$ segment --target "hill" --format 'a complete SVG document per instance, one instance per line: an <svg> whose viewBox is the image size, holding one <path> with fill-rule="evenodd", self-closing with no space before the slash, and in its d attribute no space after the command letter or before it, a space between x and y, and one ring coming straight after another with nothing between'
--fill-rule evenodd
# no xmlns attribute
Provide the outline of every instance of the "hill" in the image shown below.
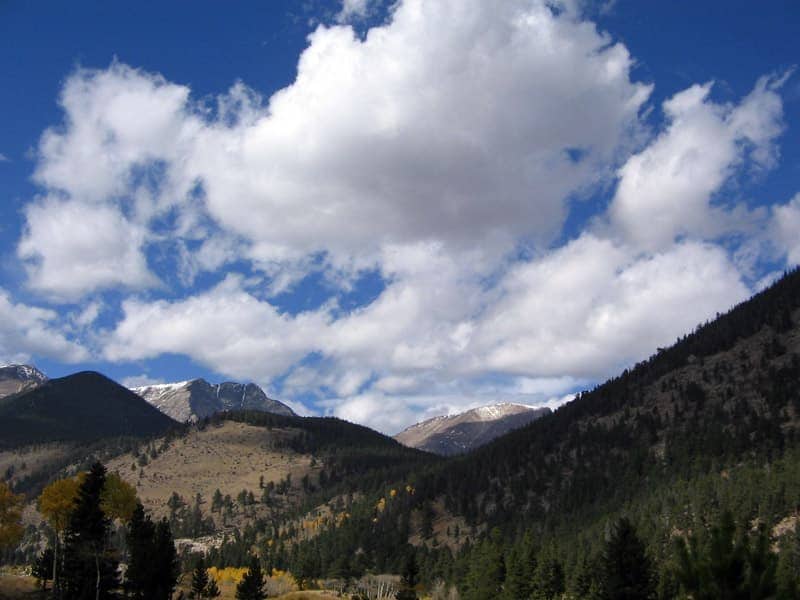
<svg viewBox="0 0 800 600"><path fill-rule="evenodd" d="M97 372L80 372L66 377L48 380L32 390L23 391L8 397L0 405L0 448L10 448L32 444L59 441L77 441L86 442L110 437L127 436L141 437L162 433L176 425L174 421L151 406L136 394Z"/></svg>
<svg viewBox="0 0 800 600"><path fill-rule="evenodd" d="M446 456L461 454L477 448L503 435L551 412L549 408L536 408L518 404L502 403L489 406L478 407L458 414L434 417L411 426L394 436L396 440L408 446Z"/></svg>
<svg viewBox="0 0 800 600"><path fill-rule="evenodd" d="M132 391L139 395L162 412L179 422L195 421L218 412L242 410L259 410L289 416L296 415L288 406L267 396L260 387L252 383L244 384L233 382L226 382L218 384L211 384L204 379L197 379L175 383L161 384L132 388Z"/></svg>
<svg viewBox="0 0 800 600"><path fill-rule="evenodd" d="M628 514L645 540L648 551L666 578L675 532L702 531L724 510L730 510L742 529L749 532L760 522L776 533L796 522L796 501L800 494L800 271L795 270L759 294L595 389L582 393L565 406L474 451L414 472L414 498L387 494L403 482L388 483L380 497L365 498L362 507L352 507L349 523L305 543L305 557L335 552L361 552L366 569L401 569L387 548L414 542L427 581L440 577L463 584L469 564L481 565L488 559L480 552L515 553L524 533L536 541L535 547L560 560L568 579L579 576L578 564L596 559L611 519ZM469 528L451 526L454 515L465 519ZM321 561L316 567L322 575L327 571ZM496 528L492 541L484 535ZM448 550L454 546L462 549L454 555ZM386 544L367 542L377 537Z"/></svg>

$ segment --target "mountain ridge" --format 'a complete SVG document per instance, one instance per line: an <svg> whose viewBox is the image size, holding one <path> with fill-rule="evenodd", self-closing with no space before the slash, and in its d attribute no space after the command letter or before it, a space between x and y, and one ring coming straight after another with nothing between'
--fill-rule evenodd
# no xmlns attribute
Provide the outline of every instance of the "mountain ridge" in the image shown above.
<svg viewBox="0 0 800 600"><path fill-rule="evenodd" d="M179 422L194 422L218 412L241 410L258 410L286 416L295 416L294 411L286 405L267 396L259 386L253 383L224 382L213 384L201 377L185 381L134 387L130 389L160 411Z"/></svg>
<svg viewBox="0 0 800 600"><path fill-rule="evenodd" d="M445 456L460 454L473 450L509 432L551 412L548 407L536 407L515 403L502 402L473 408L460 413L436 416L414 424L392 437L407 446Z"/></svg>
<svg viewBox="0 0 800 600"><path fill-rule="evenodd" d="M83 371L60 378L50 379L29 390L24 390L4 398L0 406L0 447L10 448L43 442L64 441L89 441L122 436L139 437L163 433L172 427L177 426L176 422L153 407L136 394L102 374L92 371Z"/></svg>
<svg viewBox="0 0 800 600"><path fill-rule="evenodd" d="M27 389L31 389L49 380L44 373L34 366L26 364L7 364L0 367L0 399Z"/></svg>

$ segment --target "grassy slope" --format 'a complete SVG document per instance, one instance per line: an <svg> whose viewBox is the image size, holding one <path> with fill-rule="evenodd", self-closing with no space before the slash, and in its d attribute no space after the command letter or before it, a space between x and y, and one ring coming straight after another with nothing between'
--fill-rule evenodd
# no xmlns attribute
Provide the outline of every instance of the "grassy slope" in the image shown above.
<svg viewBox="0 0 800 600"><path fill-rule="evenodd" d="M311 455L294 452L287 448L276 449L275 445L296 435L297 431L285 429L268 429L235 422L223 422L216 426L209 426L202 430L194 430L175 440L144 467L131 468L138 460L132 453L126 453L108 462L109 470L116 471L136 488L138 495L145 507L159 517L168 515L167 502L172 492L176 492L188 501L192 501L199 492L206 503L202 508L205 514L210 512L210 501L216 489L235 498L242 489L253 491L256 499L260 499L259 478L263 476L265 484L271 481L277 484L289 474L295 484L289 497L296 504L299 500L299 483L305 474L315 478L322 466L311 467ZM248 518L267 515L269 511L260 505L255 507ZM155 440L154 445L159 446L162 440Z"/></svg>

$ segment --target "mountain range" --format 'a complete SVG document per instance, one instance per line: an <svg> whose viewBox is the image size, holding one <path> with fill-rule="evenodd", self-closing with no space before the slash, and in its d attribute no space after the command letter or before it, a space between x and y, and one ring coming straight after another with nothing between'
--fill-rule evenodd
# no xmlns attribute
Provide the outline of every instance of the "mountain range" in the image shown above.
<svg viewBox="0 0 800 600"><path fill-rule="evenodd" d="M551 412L549 408L536 408L524 405L511 403L501 403L475 408L461 413L434 417L411 426L394 436L396 440L407 446L446 456L466 453Z"/></svg>
<svg viewBox="0 0 800 600"><path fill-rule="evenodd" d="M245 384L232 382L212 384L201 378L188 381L131 388L133 392L139 395L162 412L178 422L193 422L221 411L250 410L259 410L287 416L295 415L294 411L286 405L267 396L260 387L252 383Z"/></svg>

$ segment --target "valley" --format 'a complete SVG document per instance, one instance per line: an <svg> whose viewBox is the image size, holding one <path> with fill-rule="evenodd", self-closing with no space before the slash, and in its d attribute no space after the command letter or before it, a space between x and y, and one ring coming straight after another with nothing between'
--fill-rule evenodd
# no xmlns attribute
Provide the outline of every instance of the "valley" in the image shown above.
<svg viewBox="0 0 800 600"><path fill-rule="evenodd" d="M92 388L112 390L131 414L147 416L144 430L92 440L62 425L63 441L42 441L41 429L28 428L28 442L0 451L0 465L10 485L29 495L25 518L29 528L12 561L30 562L49 535L47 526L36 518L35 497L50 480L72 476L97 458L130 485L148 513L169 522L186 565L201 553L214 568L240 567L254 551L268 568L289 572L299 587L374 585L377 574L401 574L410 555L417 566L421 588L473 599L491 598L494 589L510 600L520 591L511 573L519 572L528 585L545 586L543 565L558 566L563 596L577 598L603 574L595 564L608 552L608 532L632 526L653 565L652 585L667 599L683 584L675 565L675 543L729 517L750 545L768 539L762 559L773 563L777 580L788 586L800 546L797 506L800 481L800 271L794 271L752 299L636 365L552 412L502 405L422 422L396 438L423 446L440 434L478 444L467 452L442 450L441 436L435 444L445 457L411 448L367 428L334 418L306 417L255 410L222 411L181 425L154 411L144 400L93 374L65 380ZM32 424L44 419L35 412L62 401L73 402L77 390L55 380L7 397L6 404L26 407ZM490 570L502 562L505 570Z"/></svg>

